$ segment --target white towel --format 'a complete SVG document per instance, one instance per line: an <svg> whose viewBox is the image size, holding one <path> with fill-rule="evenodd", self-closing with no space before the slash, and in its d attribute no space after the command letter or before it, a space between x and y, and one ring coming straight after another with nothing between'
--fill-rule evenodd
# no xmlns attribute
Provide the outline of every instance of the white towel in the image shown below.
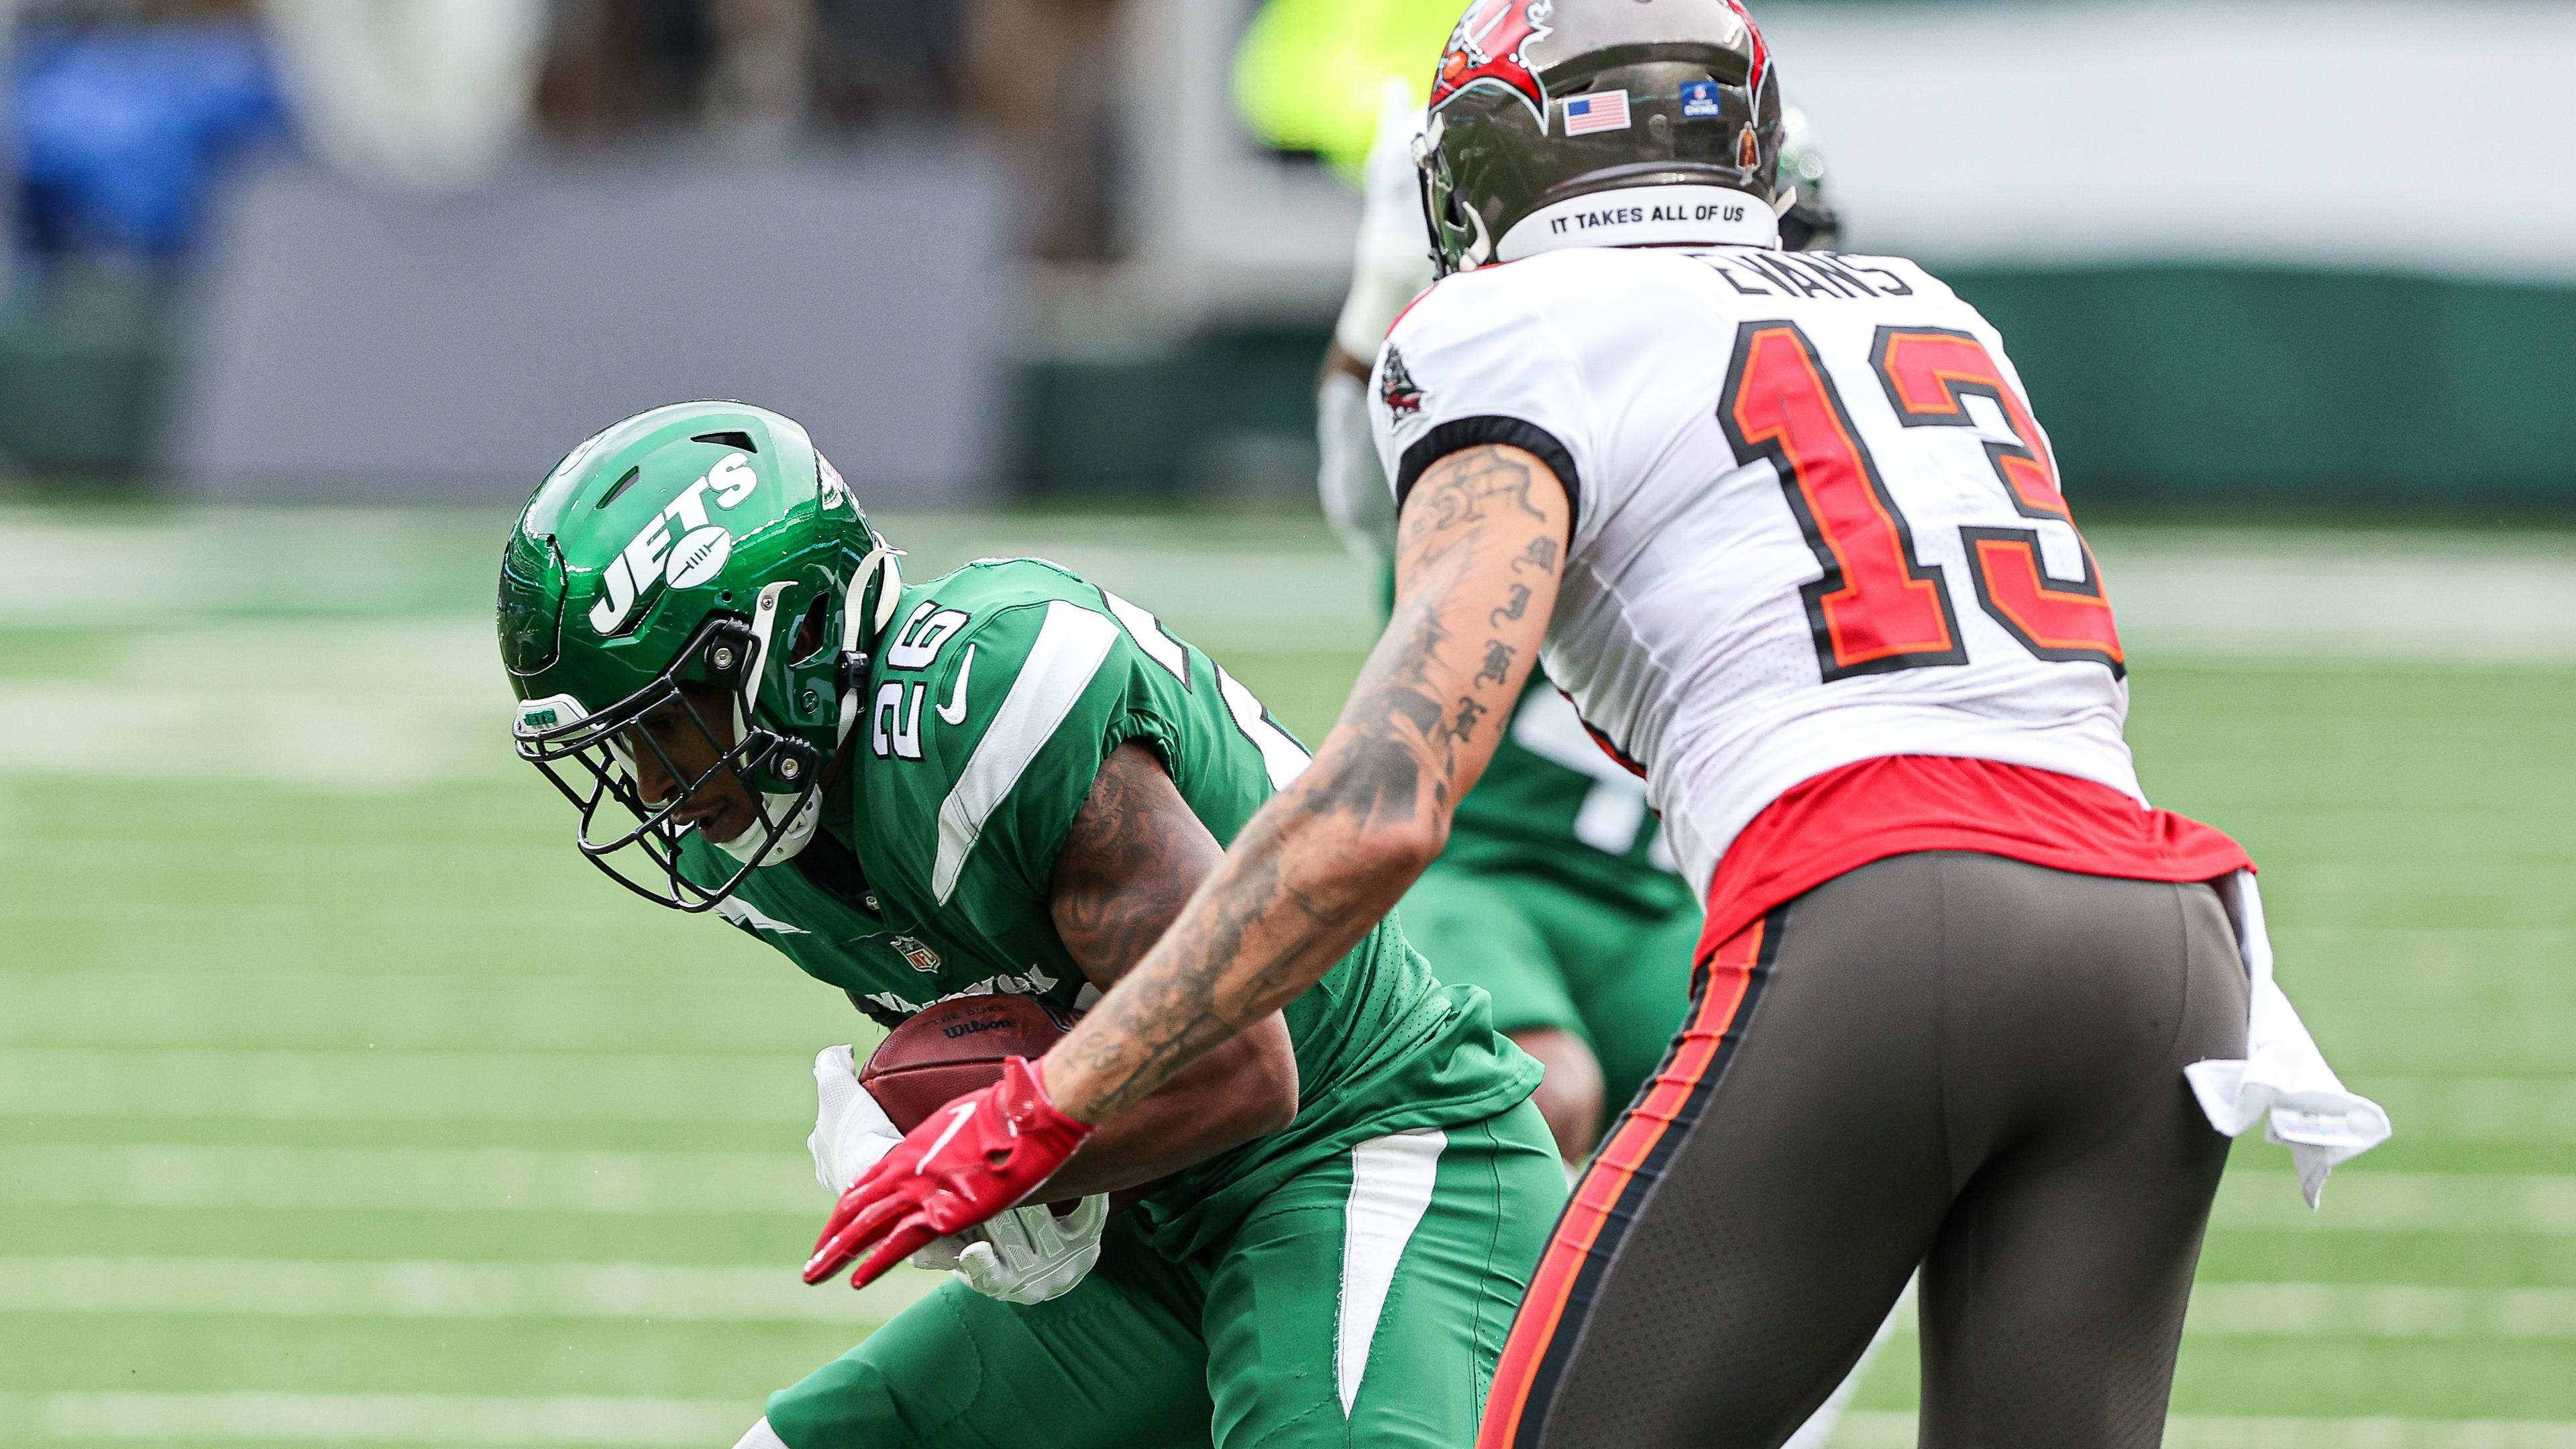
<svg viewBox="0 0 2576 1449"><path fill-rule="evenodd" d="M2204 1060L2187 1066L2183 1071L2211 1124L2231 1138L2265 1121L2267 1141L2290 1148L2308 1206L2315 1209L2331 1168L2389 1139L2392 1129L2387 1113L2375 1102L2345 1089L2274 978L2273 961L2258 891L2251 871L2239 871L2217 884L2237 933L2251 988L2245 1060Z"/></svg>

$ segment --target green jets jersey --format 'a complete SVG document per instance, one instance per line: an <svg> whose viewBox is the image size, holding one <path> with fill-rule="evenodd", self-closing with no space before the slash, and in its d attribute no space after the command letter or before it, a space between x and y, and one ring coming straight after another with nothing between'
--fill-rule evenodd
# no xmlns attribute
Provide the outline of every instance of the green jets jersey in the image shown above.
<svg viewBox="0 0 2576 1449"><path fill-rule="evenodd" d="M1675 909L1695 905L1664 844L1658 819L1647 807L1644 783L1617 763L1592 740L1570 702L1534 671L1486 771L1457 808L1443 860L1472 869L1527 872L1642 912Z"/></svg>
<svg viewBox="0 0 2576 1449"><path fill-rule="evenodd" d="M1228 843L1270 794L1305 765L1306 752L1229 673L1164 630L1151 614L1043 560L983 561L905 590L875 657L815 844L793 860L760 869L718 910L806 970L893 1019L962 993L1017 992L1078 1011L1098 996L1055 933L1047 904L1052 864L1108 753L1131 739L1153 747L1189 807L1219 841ZM1300 1109L1291 1125L1181 1173L1143 1203L1161 1249L1178 1256L1204 1246L1288 1175L1373 1136L1487 1118L1529 1095L1539 1067L1491 1029L1483 992L1440 985L1390 917L1284 1013L1299 1067ZM720 879L725 862L690 836L691 871Z"/></svg>
<svg viewBox="0 0 2576 1449"><path fill-rule="evenodd" d="M1656 816L1647 808L1644 782L1615 761L1590 735L1570 701L1534 669L1482 777L1456 808L1443 861L1470 869L1530 873L1626 909L1651 913L1699 905L1677 873ZM1379 572L1380 604L1390 609L1395 591L1392 566Z"/></svg>

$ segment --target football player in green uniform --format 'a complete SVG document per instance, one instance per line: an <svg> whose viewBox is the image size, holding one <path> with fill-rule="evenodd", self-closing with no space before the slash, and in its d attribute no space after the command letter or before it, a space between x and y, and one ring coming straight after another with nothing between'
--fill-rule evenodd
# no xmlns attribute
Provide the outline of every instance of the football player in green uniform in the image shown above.
<svg viewBox="0 0 2576 1449"><path fill-rule="evenodd" d="M546 478L511 532L500 577L499 638L519 706L516 744L579 808L582 853L647 899L728 919L888 1023L958 995L1010 991L1076 1013L1121 977L1162 932L1254 812L1307 758L1243 685L1136 605L1042 560L984 561L915 585L799 425L753 406L697 402L641 413L583 443ZM1389 918L1307 992L1096 1136L1036 1200L924 1255L960 1273L840 1359L772 1398L746 1449L881 1449L901 1445L1460 1445L1471 1440L1497 1350L1564 1191L1555 1151L1529 1096L1540 1069L1491 1027L1482 992L1438 984ZM815 1063L824 1107L812 1144L825 1185L843 1190L901 1139L835 1048Z"/></svg>
<svg viewBox="0 0 2576 1449"><path fill-rule="evenodd" d="M1481 780L1455 811L1446 848L1404 897L1398 914L1409 939L1445 980L1485 988L1497 1026L1545 1065L1536 1100L1572 1169L1590 1157L1606 1118L1627 1104L1661 1060L1688 1006L1692 958L1704 920L1701 905L1678 874L1640 780L1593 741L1570 703L1534 670ZM1327 516L1354 552L1380 565L1391 597L1395 508L1369 434L1364 393L1378 345L1403 306L1433 281L1413 149L1425 111L1402 80L1388 81L1363 180L1366 192L1351 286L1318 380L1319 490ZM1798 189L1781 222L1783 244L1793 249L1832 249L1841 220L1824 193L1826 165L1804 116L1792 106L1785 110L1781 173Z"/></svg>

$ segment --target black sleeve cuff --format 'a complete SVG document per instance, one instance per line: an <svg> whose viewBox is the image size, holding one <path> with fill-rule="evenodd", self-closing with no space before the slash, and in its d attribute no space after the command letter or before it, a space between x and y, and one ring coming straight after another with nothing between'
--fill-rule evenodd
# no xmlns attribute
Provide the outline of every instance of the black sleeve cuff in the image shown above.
<svg viewBox="0 0 2576 1449"><path fill-rule="evenodd" d="M1503 444L1534 454L1551 469L1563 487L1569 504L1569 544L1579 520L1581 493L1578 471L1570 452L1547 430L1519 418L1489 415L1456 419L1437 425L1402 452L1393 490L1399 514L1415 482L1434 464L1451 454L1478 446Z"/></svg>

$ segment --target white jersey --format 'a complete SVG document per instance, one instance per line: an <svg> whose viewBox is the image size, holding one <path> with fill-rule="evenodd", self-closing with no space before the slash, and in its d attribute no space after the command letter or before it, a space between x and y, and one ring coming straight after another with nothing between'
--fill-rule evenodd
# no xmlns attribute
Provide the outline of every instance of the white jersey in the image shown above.
<svg viewBox="0 0 2576 1449"><path fill-rule="evenodd" d="M1596 732L1642 769L1684 869L1703 892L1731 840L1768 804L1797 783L1855 761L1904 753L1986 759L2085 777L2143 799L2122 733L2127 695L2118 641L2094 563L2066 514L2049 449L1994 328L1940 282L1906 260L1722 246L1705 250L1573 248L1442 280L1397 321L1378 357L1369 403L1378 451L1399 500L1429 464L1467 445L1508 442L1547 459L1574 497L1574 531L1542 662Z"/></svg>

